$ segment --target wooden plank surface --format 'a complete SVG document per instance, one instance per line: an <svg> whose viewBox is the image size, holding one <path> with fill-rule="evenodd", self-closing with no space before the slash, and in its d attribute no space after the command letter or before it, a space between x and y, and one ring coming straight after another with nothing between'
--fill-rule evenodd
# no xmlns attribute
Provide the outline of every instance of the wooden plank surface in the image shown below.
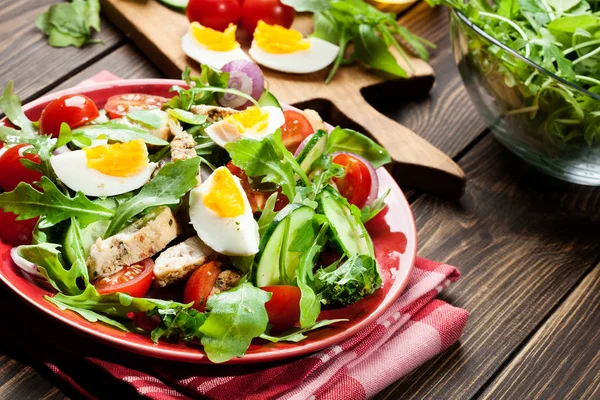
<svg viewBox="0 0 600 400"><path fill-rule="evenodd" d="M102 40L104 44L87 45L80 49L72 47L60 49L50 47L43 35L35 26L34 22L36 17L57 1L53 0L30 0L24 1L0 0L0 69L1 73L0 86L4 88L10 79L14 81L16 91L23 101L28 101L40 95L85 66L109 53L122 44L124 39L123 35L109 23L102 19L101 32L93 37Z"/></svg>
<svg viewBox="0 0 600 400"><path fill-rule="evenodd" d="M469 399L477 395L494 375L514 354L562 300L597 262L600 256L600 230L592 220L569 213L558 200L581 196L571 185L543 176L527 167L489 135L468 153L460 163L470 178L465 196L458 203L450 203L428 196L421 197L412 206L418 229L421 256L459 266L462 275L459 281L440 297L470 311L469 321L461 339L461 343L435 358L380 394L377 399L415 398L424 399ZM585 195L590 203L595 203L600 195L599 190L591 190ZM578 349L569 348L575 355Z"/></svg>
<svg viewBox="0 0 600 400"><path fill-rule="evenodd" d="M511 399L511 393L519 393L522 398L591 399L600 399L600 381L597 374L600 369L600 265L598 265L544 324L511 363L506 367L481 398L487 400Z"/></svg>

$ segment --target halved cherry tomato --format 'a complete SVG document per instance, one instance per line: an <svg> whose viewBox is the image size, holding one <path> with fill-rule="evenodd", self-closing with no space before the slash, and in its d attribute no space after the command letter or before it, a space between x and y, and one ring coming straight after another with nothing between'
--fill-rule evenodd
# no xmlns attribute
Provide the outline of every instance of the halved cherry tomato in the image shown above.
<svg viewBox="0 0 600 400"><path fill-rule="evenodd" d="M42 112L40 119L40 133L47 135L51 135L54 137L58 137L60 131L60 127L63 122L67 123L72 128L76 128L85 124L99 117L99 111L96 105L91 99L86 96L77 94L66 95L52 101L46 106Z"/></svg>
<svg viewBox="0 0 600 400"><path fill-rule="evenodd" d="M285 124L281 127L282 135L282 141L284 145L290 152L294 153L305 138L314 132L314 130L308 119L300 112L291 110L288 110L283 112L285 119Z"/></svg>
<svg viewBox="0 0 600 400"><path fill-rule="evenodd" d="M334 178L334 181L339 191L350 203L362 208L366 203L369 197L372 183L371 176L368 167L359 159L348 154L338 154L333 159L334 163L344 166L346 173L343 178Z"/></svg>
<svg viewBox="0 0 600 400"><path fill-rule="evenodd" d="M32 232L38 220L37 217L32 219L20 221L16 221L17 215L10 212L6 212L0 209L0 238L3 242L13 246L17 246L27 244L31 244L32 240Z"/></svg>
<svg viewBox="0 0 600 400"><path fill-rule="evenodd" d="M237 24L241 16L241 8L239 0L190 0L188 4L186 14L190 22L198 22L202 25L219 31L223 31L231 24Z"/></svg>
<svg viewBox="0 0 600 400"><path fill-rule="evenodd" d="M243 170L236 166L230 161L226 166L234 176L238 177L245 192L253 212L263 210L267 200L275 191L259 191L252 188L249 178ZM278 189L278 195L275 207L275 211L279 211L289 203L288 199L283 195L281 195L281 189Z"/></svg>
<svg viewBox="0 0 600 400"><path fill-rule="evenodd" d="M100 294L107 294L119 292L128 294L134 297L143 297L148 291L152 282L153 275L154 262L150 257L135 264L125 267L119 271L109 276L102 278L94 283L94 285Z"/></svg>
<svg viewBox="0 0 600 400"><path fill-rule="evenodd" d="M21 159L27 159L35 163L40 164L40 158L37 154L31 153L26 153L27 150L32 148L33 146L26 144L19 144L7 149L0 157L0 187L6 191L13 191L20 182L31 183L41 180L42 175L40 172L29 169L20 162Z"/></svg>
<svg viewBox="0 0 600 400"><path fill-rule="evenodd" d="M295 323L299 321L300 315L300 305L301 293L299 288L295 286L284 285L272 286L261 287L262 290L272 293L272 298L265 305L269 318L269 323L273 326L273 330L282 331L293 327Z"/></svg>
<svg viewBox="0 0 600 400"><path fill-rule="evenodd" d="M187 281L184 291L183 299L186 304L193 302L195 303L192 307L202 312L205 310L206 303L212 289L215 284L219 274L221 271L221 263L216 261L212 261L202 265L196 270Z"/></svg>
<svg viewBox="0 0 600 400"><path fill-rule="evenodd" d="M279 25L288 28L292 25L295 15L295 11L292 7L282 4L280 0L244 0L242 7L242 24L244 28L249 34L253 34L259 21L261 20L271 25Z"/></svg>
<svg viewBox="0 0 600 400"><path fill-rule="evenodd" d="M132 111L161 108L162 104L168 101L165 97L136 93L129 93L127 94L123 94L111 96L106 102L105 109L108 115L112 119L119 118Z"/></svg>

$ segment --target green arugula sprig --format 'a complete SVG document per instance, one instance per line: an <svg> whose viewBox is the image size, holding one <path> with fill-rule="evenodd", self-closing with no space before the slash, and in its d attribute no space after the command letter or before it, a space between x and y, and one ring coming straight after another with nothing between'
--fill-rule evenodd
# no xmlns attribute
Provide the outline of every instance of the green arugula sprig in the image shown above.
<svg viewBox="0 0 600 400"><path fill-rule="evenodd" d="M37 27L47 36L49 45L55 47L65 47L72 46L79 47L89 43L103 43L99 40L91 39L92 33L92 29L99 33L100 29L100 5L99 0L72 0L71 3L60 3L50 6L48 10L37 17L35 22Z"/></svg>
<svg viewBox="0 0 600 400"><path fill-rule="evenodd" d="M425 61L429 58L427 47L435 48L434 44L409 32L406 28L399 25L394 15L382 12L361 0L281 0L285 4L293 7L298 11L306 11L314 13L314 24L315 28L312 36L325 40L338 45L340 49L330 73L326 79L326 84L331 81L342 64L349 63L359 60L364 64L374 69L401 77L408 77L407 72L399 64L389 49L392 45L404 59L410 68L412 67L406 54L397 37L399 37L406 43ZM353 53L346 58L346 51L352 43L354 47Z"/></svg>

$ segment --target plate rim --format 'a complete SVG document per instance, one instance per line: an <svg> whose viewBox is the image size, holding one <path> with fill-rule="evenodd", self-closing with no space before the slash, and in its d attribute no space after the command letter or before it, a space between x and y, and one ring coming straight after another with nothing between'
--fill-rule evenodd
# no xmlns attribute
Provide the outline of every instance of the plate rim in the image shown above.
<svg viewBox="0 0 600 400"><path fill-rule="evenodd" d="M413 245L406 248L405 253L410 256L410 263L403 281L392 295L384 298L381 304L363 320L343 331L301 347L278 349L274 352L247 354L239 358L234 358L222 364L240 364L268 362L313 354L325 348L339 343L353 336L373 322L387 311L392 304L403 294L416 261L418 245L418 239L415 218L409 203L404 193L388 171L380 166L377 173L382 173L394 183L400 195L399 199L403 206L408 212L408 216L414 239ZM213 364L203 352L188 353L178 352L172 349L162 348L157 344L150 346L141 343L131 342L124 338L118 338L78 323L64 316L68 310L56 312L44 307L34 299L28 296L23 292L0 271L0 279L16 294L37 309L80 332L88 334L95 339L124 350L145 356L167 360L174 360L191 363ZM170 85L185 85L185 81L173 79L122 79L68 88L57 92L45 95L24 105L22 110L26 111L63 95L107 89L114 87ZM292 106L282 104L283 108L298 109ZM32 282L28 284L37 286Z"/></svg>

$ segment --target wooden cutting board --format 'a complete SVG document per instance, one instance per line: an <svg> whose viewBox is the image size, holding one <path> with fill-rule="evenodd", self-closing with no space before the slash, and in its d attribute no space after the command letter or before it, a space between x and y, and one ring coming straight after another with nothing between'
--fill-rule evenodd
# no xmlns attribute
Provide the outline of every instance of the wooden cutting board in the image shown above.
<svg viewBox="0 0 600 400"><path fill-rule="evenodd" d="M263 68L269 89L283 103L317 109L325 120L332 124L360 130L371 136L388 150L394 162L389 168L396 180L406 188L410 187L451 198L459 198L464 191L465 177L460 167L441 151L407 128L381 114L365 101L362 92L367 90L392 101L407 97L424 95L430 90L434 82L433 69L425 62L416 58L411 58L412 71L401 58L397 57L400 63L412 76L408 79L395 79L376 74L356 65L342 67L330 85L324 85L326 70L311 74L301 75L285 74ZM188 66L197 72L198 64L186 56L181 49L180 40L190 26L185 15L166 7L155 0L101 0L104 13L170 78L179 78L183 69ZM310 15L297 15L293 27L307 35L313 29ZM251 38L240 29L239 41L244 49L248 49Z"/></svg>

